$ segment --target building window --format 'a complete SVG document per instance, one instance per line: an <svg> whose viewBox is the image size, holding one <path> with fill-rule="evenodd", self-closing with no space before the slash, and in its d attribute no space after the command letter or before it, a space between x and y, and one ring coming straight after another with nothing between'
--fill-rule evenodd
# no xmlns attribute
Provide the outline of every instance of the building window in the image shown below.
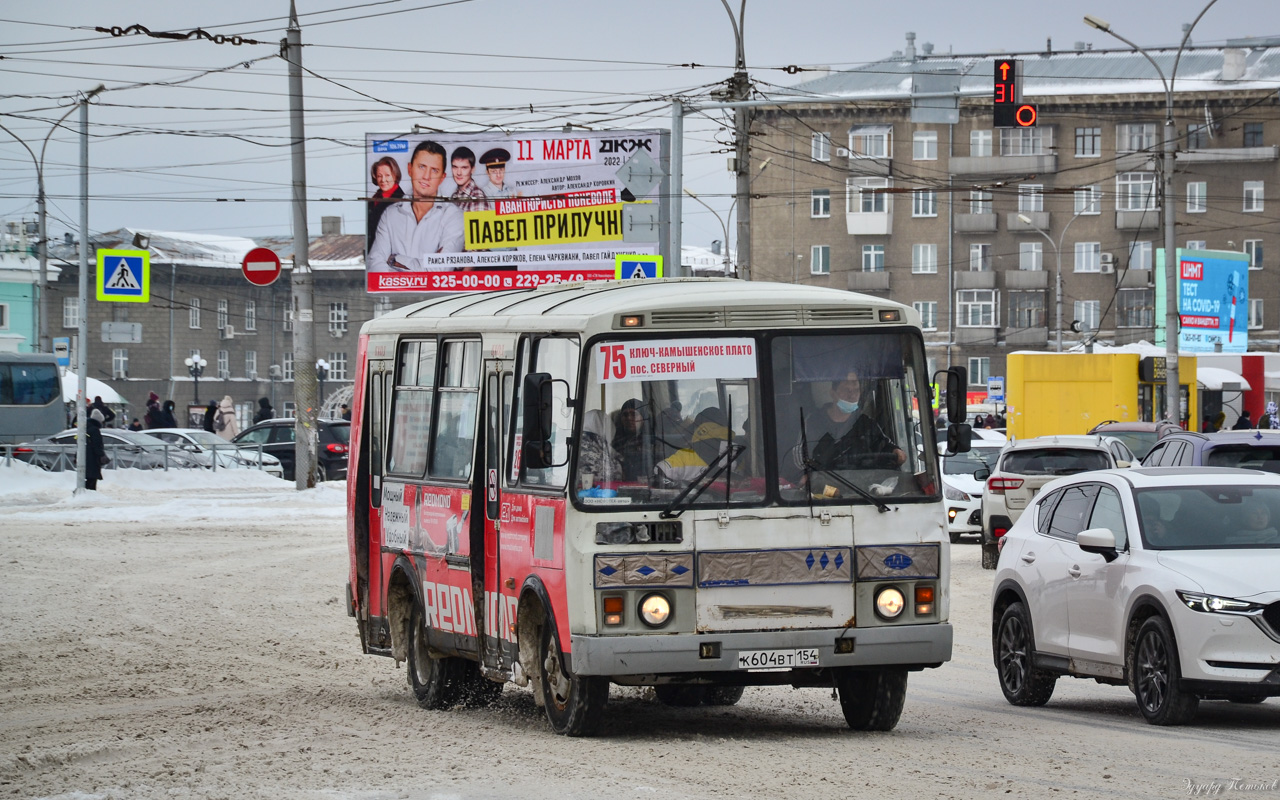
<svg viewBox="0 0 1280 800"><path fill-rule="evenodd" d="M990 376L990 357L970 357L968 360L968 373L969 385L974 386L981 386L985 387Z"/></svg>
<svg viewBox="0 0 1280 800"><path fill-rule="evenodd" d="M811 159L815 161L830 162L831 143L830 134L826 132L813 132L811 138Z"/></svg>
<svg viewBox="0 0 1280 800"><path fill-rule="evenodd" d="M253 380L257 378L257 355L256 351L251 350L245 352L245 377Z"/></svg>
<svg viewBox="0 0 1280 800"><path fill-rule="evenodd" d="M1009 310L1010 314L1009 325L1014 328L1023 329L1046 327L1045 314L1045 293L1041 291L1017 291L1009 293Z"/></svg>
<svg viewBox="0 0 1280 800"><path fill-rule="evenodd" d="M935 190L918 190L912 192L912 217L937 217L937 196Z"/></svg>
<svg viewBox="0 0 1280 800"><path fill-rule="evenodd" d="M291 307L287 306L282 309L282 315L283 331L288 332L293 332L294 311Z"/></svg>
<svg viewBox="0 0 1280 800"><path fill-rule="evenodd" d="M1025 184L1018 187L1018 211L1023 213L1038 212L1043 211L1043 185L1037 185Z"/></svg>
<svg viewBox="0 0 1280 800"><path fill-rule="evenodd" d="M1186 186L1186 211L1189 213L1204 213L1207 208L1206 202L1207 188L1207 182L1199 181L1201 182L1188 182Z"/></svg>
<svg viewBox="0 0 1280 800"><path fill-rule="evenodd" d="M376 298L373 308L373 318L376 319L388 313L392 310L392 303L389 297L384 296Z"/></svg>
<svg viewBox="0 0 1280 800"><path fill-rule="evenodd" d="M1204 124L1187 125L1186 134L1186 142L1185 147L1188 149L1203 149L1207 147L1208 143L1209 126Z"/></svg>
<svg viewBox="0 0 1280 800"><path fill-rule="evenodd" d="M1140 211L1156 209L1156 177L1154 172L1129 172L1116 175L1117 191L1116 206L1118 211Z"/></svg>
<svg viewBox="0 0 1280 800"><path fill-rule="evenodd" d="M1117 126L1117 153L1120 154L1152 150L1156 143L1155 133L1156 129L1155 123L1139 123L1121 124Z"/></svg>
<svg viewBox="0 0 1280 800"><path fill-rule="evenodd" d="M989 214L993 213L992 200L992 193L985 191L970 191L969 196L969 214Z"/></svg>
<svg viewBox="0 0 1280 800"><path fill-rule="evenodd" d="M959 290L957 294L957 324L961 327L993 327L997 325L996 304L996 290Z"/></svg>
<svg viewBox="0 0 1280 800"><path fill-rule="evenodd" d="M1080 331L1095 331L1099 329L1101 304L1096 300L1074 301L1074 317L1080 324Z"/></svg>
<svg viewBox="0 0 1280 800"><path fill-rule="evenodd" d="M334 336L341 336L347 333L348 327L348 311L346 302L329 303L328 327L329 333Z"/></svg>
<svg viewBox="0 0 1280 800"><path fill-rule="evenodd" d="M1263 299L1257 298L1249 298L1249 310L1248 329L1259 329L1263 327Z"/></svg>
<svg viewBox="0 0 1280 800"><path fill-rule="evenodd" d="M229 319L229 307L227 299L221 299L217 301L216 320L216 328L220 331L227 328Z"/></svg>
<svg viewBox="0 0 1280 800"><path fill-rule="evenodd" d="M925 330L937 330L937 307L938 305L936 301L917 301L912 303L914 308L920 315L921 319L921 327Z"/></svg>
<svg viewBox="0 0 1280 800"><path fill-rule="evenodd" d="M913 135L913 160L937 160L937 153L938 135L936 131L916 131Z"/></svg>
<svg viewBox="0 0 1280 800"><path fill-rule="evenodd" d="M245 308L243 325L245 331L256 331L256 301L246 301Z"/></svg>
<svg viewBox="0 0 1280 800"><path fill-rule="evenodd" d="M1192 250L1203 250L1207 249L1207 241L1203 240L1186 240L1185 249Z"/></svg>
<svg viewBox="0 0 1280 800"><path fill-rule="evenodd" d="M230 378L229 359L229 351L220 349L217 353L217 359L216 366L218 378L223 380Z"/></svg>
<svg viewBox="0 0 1280 800"><path fill-rule="evenodd" d="M1046 144L1052 145L1052 137L1051 133L1046 134L1047 128L1000 128L1001 155L1005 156L1043 155L1046 151Z"/></svg>
<svg viewBox="0 0 1280 800"><path fill-rule="evenodd" d="M847 213L887 213L888 202L886 194L873 190L887 188L889 183L887 178L849 178L847 182L847 200L846 209Z"/></svg>
<svg viewBox="0 0 1280 800"><path fill-rule="evenodd" d="M972 130L970 134L971 157L991 157L993 154L993 139L992 130Z"/></svg>
<svg viewBox="0 0 1280 800"><path fill-rule="evenodd" d="M63 302L63 328L78 328L79 322L79 302L78 297L64 297Z"/></svg>
<svg viewBox="0 0 1280 800"><path fill-rule="evenodd" d="M10 325L9 303L0 303L0 331L8 330Z"/></svg>
<svg viewBox="0 0 1280 800"><path fill-rule="evenodd" d="M816 245L811 247L811 273L817 275L824 275L830 273L830 247L826 245Z"/></svg>
<svg viewBox="0 0 1280 800"><path fill-rule="evenodd" d="M880 244L862 246L862 272L880 272L884 271L885 265L885 246Z"/></svg>
<svg viewBox="0 0 1280 800"><path fill-rule="evenodd" d="M1244 181L1244 200L1243 211L1248 212L1261 212L1264 208L1263 191L1264 193L1264 181Z"/></svg>
<svg viewBox="0 0 1280 800"><path fill-rule="evenodd" d="M282 369L283 380L290 381L294 380L294 363L293 352L283 352Z"/></svg>
<svg viewBox="0 0 1280 800"><path fill-rule="evenodd" d="M112 350L112 375L113 379L119 379L126 378L128 373L128 350L125 348L116 348Z"/></svg>
<svg viewBox="0 0 1280 800"><path fill-rule="evenodd" d="M1043 244L1040 242L1021 242L1019 245L1019 270L1039 271L1043 269Z"/></svg>
<svg viewBox="0 0 1280 800"><path fill-rule="evenodd" d="M990 271L992 268L992 245L988 243L974 243L970 245L969 266L970 271Z"/></svg>
<svg viewBox="0 0 1280 800"><path fill-rule="evenodd" d="M849 143L850 157L855 159L862 158L886 158L890 157L891 136L892 126L858 126L851 129L849 135Z"/></svg>
<svg viewBox="0 0 1280 800"><path fill-rule="evenodd" d="M1244 241L1244 251L1249 257L1249 269L1262 269L1264 265L1263 258L1263 240L1259 239L1248 239Z"/></svg>
<svg viewBox="0 0 1280 800"><path fill-rule="evenodd" d="M199 329L201 325L200 313L201 309L201 300L197 297L192 297L189 302L189 328L194 329Z"/></svg>
<svg viewBox="0 0 1280 800"><path fill-rule="evenodd" d="M1246 122L1243 126L1243 146L1248 147L1259 147L1263 146L1263 123L1259 122Z"/></svg>
<svg viewBox="0 0 1280 800"><path fill-rule="evenodd" d="M811 218L830 218L830 190L824 189L816 189L811 191Z"/></svg>
<svg viewBox="0 0 1280 800"><path fill-rule="evenodd" d="M935 274L937 270L937 244L912 244L912 274Z"/></svg>
<svg viewBox="0 0 1280 800"><path fill-rule="evenodd" d="M347 352L330 352L327 359L329 366L329 379L341 381L348 379L347 370Z"/></svg>
<svg viewBox="0 0 1280 800"><path fill-rule="evenodd" d="M1076 127L1075 132L1075 157L1100 157L1101 128L1097 127Z"/></svg>
<svg viewBox="0 0 1280 800"><path fill-rule="evenodd" d="M1128 268L1139 270L1151 270L1153 267L1153 243L1150 241L1132 241L1129 246L1129 257Z"/></svg>
<svg viewBox="0 0 1280 800"><path fill-rule="evenodd" d="M1116 324L1118 328L1150 328L1154 326L1154 291L1150 289L1123 289L1118 292L1116 303Z"/></svg>
<svg viewBox="0 0 1280 800"><path fill-rule="evenodd" d="M1100 272L1100 257L1101 251L1099 242L1076 242L1075 247L1075 253L1074 272L1095 273Z"/></svg>
<svg viewBox="0 0 1280 800"><path fill-rule="evenodd" d="M1074 190L1074 210L1076 214L1085 215L1097 215L1101 213L1101 201L1102 197L1100 187L1096 185L1091 185Z"/></svg>

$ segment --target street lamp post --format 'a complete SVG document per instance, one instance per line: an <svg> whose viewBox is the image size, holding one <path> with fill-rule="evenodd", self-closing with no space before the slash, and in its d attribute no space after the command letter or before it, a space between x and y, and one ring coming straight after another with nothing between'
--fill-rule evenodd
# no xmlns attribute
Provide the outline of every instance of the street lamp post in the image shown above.
<svg viewBox="0 0 1280 800"><path fill-rule="evenodd" d="M1062 339L1063 331L1063 294L1061 248L1062 242L1068 229L1072 223L1084 213L1083 209L1074 214L1064 227L1056 241L1045 231L1034 224L1033 220L1027 215L1020 213L1016 217L1025 224L1029 225L1048 240L1055 253L1056 268L1055 283L1056 335L1056 352L1063 352L1063 343Z"/></svg>
<svg viewBox="0 0 1280 800"><path fill-rule="evenodd" d="M724 245L723 262L724 276L729 278L730 272L729 239L729 233L728 226L724 218L721 217L718 212L689 189L685 188L683 192L705 207L712 213L721 224L724 235Z"/></svg>
<svg viewBox="0 0 1280 800"><path fill-rule="evenodd" d="M324 402L324 383L329 373L330 367L329 363L323 359L319 359L315 362L317 378L319 386L318 399L318 407L322 409ZM317 418L319 413L317 410Z"/></svg>
<svg viewBox="0 0 1280 800"><path fill-rule="evenodd" d="M32 158L37 177L37 245L39 265L39 296L37 306L37 321L38 351L46 353L51 352L51 344L48 331L48 296L47 259L46 196L43 175L43 167L45 152L50 138L68 116L79 107L78 103L71 106L64 115L53 124L43 140L38 158L28 145L8 128L0 124L0 129L8 133L24 147ZM92 93L96 94L102 87Z"/></svg>
<svg viewBox="0 0 1280 800"><path fill-rule="evenodd" d="M1178 311L1174 188L1173 183L1176 130L1173 109L1173 88L1181 55L1195 26L1208 10L1218 0L1210 0L1184 32L1183 37L1174 59L1173 68L1167 80L1156 61L1138 45L1114 31L1109 22L1087 14L1083 21L1088 25L1110 35L1124 43L1147 59L1155 69L1165 89L1166 107L1162 153L1163 197L1162 221L1164 230L1166 323L1165 327L1166 349L1166 418L1176 423L1181 421L1178 357L1178 333L1179 315Z"/></svg>
<svg viewBox="0 0 1280 800"><path fill-rule="evenodd" d="M193 379L194 383L193 403L198 406L200 404L199 395L199 380L203 373L204 369L207 365L207 360L198 356L185 358L183 363L187 366L189 374Z"/></svg>

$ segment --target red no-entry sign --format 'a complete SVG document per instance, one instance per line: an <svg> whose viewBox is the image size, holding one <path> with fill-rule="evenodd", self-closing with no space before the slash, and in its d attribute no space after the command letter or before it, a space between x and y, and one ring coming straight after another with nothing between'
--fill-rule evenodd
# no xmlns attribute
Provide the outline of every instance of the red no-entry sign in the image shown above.
<svg viewBox="0 0 1280 800"><path fill-rule="evenodd" d="M242 272L250 283L260 286L266 286L275 282L281 273L281 263L279 258L272 250L265 248L255 248L247 253L242 262Z"/></svg>

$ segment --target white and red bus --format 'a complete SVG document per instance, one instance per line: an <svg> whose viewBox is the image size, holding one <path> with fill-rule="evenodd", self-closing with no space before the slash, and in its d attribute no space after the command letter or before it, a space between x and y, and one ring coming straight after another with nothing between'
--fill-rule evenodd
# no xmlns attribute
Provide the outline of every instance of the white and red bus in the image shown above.
<svg viewBox="0 0 1280 800"><path fill-rule="evenodd" d="M348 482L349 602L365 652L405 661L414 695L425 708L489 702L507 682L530 686L557 733L589 736L600 724L611 684L655 687L658 699L674 705L736 703L748 685L786 685L837 688L845 717L853 729L892 729L901 714L909 671L939 666L952 655L948 602L949 553L922 335L915 311L896 303L837 290L728 280L687 279L562 284L517 291L433 298L369 321L361 331ZM963 370L948 373L949 398L963 404Z"/></svg>

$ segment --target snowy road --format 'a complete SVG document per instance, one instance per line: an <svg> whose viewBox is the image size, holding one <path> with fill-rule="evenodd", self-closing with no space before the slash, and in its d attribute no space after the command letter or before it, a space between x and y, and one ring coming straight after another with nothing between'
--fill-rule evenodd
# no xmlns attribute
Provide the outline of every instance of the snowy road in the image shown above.
<svg viewBox="0 0 1280 800"><path fill-rule="evenodd" d="M902 722L892 734L851 734L828 691L751 688L736 708L665 708L636 690L614 688L603 735L593 740L553 736L528 691L508 686L495 708L444 712L422 711L390 660L363 655L341 599L346 561L342 483L299 494L283 483L247 473L130 475L109 472L99 495L67 500L65 478L0 466L0 796L87 798L531 798L630 798L1182 797L1192 783L1280 780L1280 700L1249 707L1207 701L1194 727L1162 730L1145 724L1127 690L1064 679L1047 708L1018 710L1004 703L991 666L987 604L991 573L980 570L976 545L955 547L952 615L957 634L954 660L941 669L912 675ZM1276 796L1280 793L1224 786L1219 796Z"/></svg>

